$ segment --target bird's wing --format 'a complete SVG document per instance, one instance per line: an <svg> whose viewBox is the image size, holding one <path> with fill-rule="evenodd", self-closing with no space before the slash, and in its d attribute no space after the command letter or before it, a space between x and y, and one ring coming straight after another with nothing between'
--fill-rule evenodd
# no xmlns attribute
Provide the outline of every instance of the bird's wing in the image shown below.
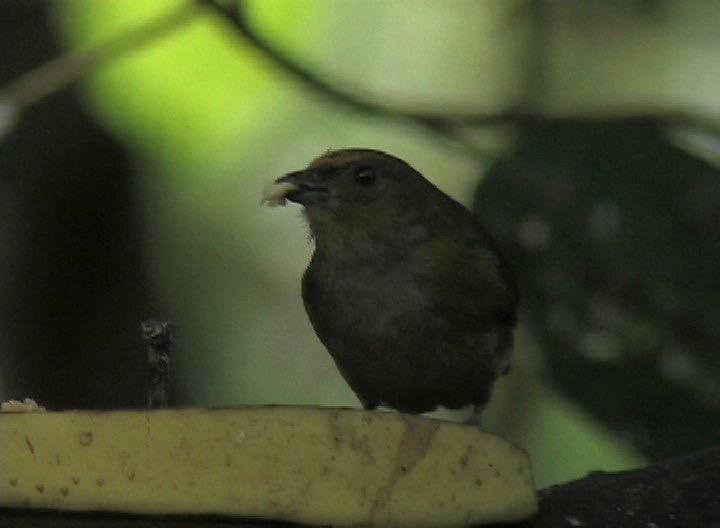
<svg viewBox="0 0 720 528"><path fill-rule="evenodd" d="M449 237L441 237L425 244L419 261L424 263L419 278L424 282L435 309L454 319L457 324L475 327L486 324L491 327L511 325L515 323L518 299L512 274L507 266L488 245L487 241L477 238L460 239Z"/></svg>

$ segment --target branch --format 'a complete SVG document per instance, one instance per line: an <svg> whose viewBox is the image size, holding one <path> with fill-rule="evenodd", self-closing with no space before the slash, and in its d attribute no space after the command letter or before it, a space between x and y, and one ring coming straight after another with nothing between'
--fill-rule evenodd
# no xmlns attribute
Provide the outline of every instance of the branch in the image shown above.
<svg viewBox="0 0 720 528"><path fill-rule="evenodd" d="M482 154L466 135L471 129L502 125L529 125L554 120L614 121L623 120L653 121L662 126L685 125L702 129L714 134L720 134L720 123L709 117L680 109L672 109L625 107L561 115L517 109L512 109L483 113L431 113L399 108L360 96L325 79L288 55L256 32L248 20L244 0L228 1L220 0L202 0L205 4L227 20L240 35L267 59L310 89L321 95L354 111L387 118L408 121L444 138L455 141L456 145L474 154Z"/></svg>
<svg viewBox="0 0 720 528"><path fill-rule="evenodd" d="M7 134L12 127L18 122L22 114L27 108L48 96L61 90L82 78L104 63L124 55L173 32L197 16L199 12L197 3L189 2L174 10L90 49L60 56L21 76L0 89L0 138Z"/></svg>
<svg viewBox="0 0 720 528"><path fill-rule="evenodd" d="M205 3L232 24L240 35L267 58L310 89L335 102L361 113L408 121L444 138L449 139L465 150L475 154L483 155L479 148L462 135L461 127L469 125L492 125L514 120L521 115L513 112L504 112L474 116L460 114L451 116L405 110L361 97L332 84L320 76L291 58L257 33L248 22L246 14L244 1L225 2L221 0L209 0Z"/></svg>

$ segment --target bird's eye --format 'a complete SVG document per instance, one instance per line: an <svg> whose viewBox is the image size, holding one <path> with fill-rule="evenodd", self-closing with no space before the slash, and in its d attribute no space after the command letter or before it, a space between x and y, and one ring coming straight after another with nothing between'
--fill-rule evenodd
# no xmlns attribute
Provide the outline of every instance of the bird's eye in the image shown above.
<svg viewBox="0 0 720 528"><path fill-rule="evenodd" d="M363 166L355 169L354 177L357 182L362 185L366 186L370 185L374 183L376 179L376 174L373 168L369 167Z"/></svg>

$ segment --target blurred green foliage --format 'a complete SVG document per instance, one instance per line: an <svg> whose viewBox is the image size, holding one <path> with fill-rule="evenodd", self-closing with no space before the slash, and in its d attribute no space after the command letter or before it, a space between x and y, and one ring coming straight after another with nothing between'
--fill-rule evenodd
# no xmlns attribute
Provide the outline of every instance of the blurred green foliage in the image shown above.
<svg viewBox="0 0 720 528"><path fill-rule="evenodd" d="M539 342L554 384L622 436L656 459L714 444L720 430L720 314L716 309L720 269L720 170L672 144L663 124L651 119L549 120L526 127L512 152L500 159L489 170L474 203L493 231L506 241L526 295L526 320Z"/></svg>

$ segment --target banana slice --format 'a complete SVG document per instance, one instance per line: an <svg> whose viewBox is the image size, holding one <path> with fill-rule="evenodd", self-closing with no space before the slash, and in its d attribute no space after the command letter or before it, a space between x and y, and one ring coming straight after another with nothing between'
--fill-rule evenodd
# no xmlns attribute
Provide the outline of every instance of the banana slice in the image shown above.
<svg viewBox="0 0 720 528"><path fill-rule="evenodd" d="M537 501L527 453L501 438L483 432L474 427L395 413L297 407L251 407L221 410L188 409L147 411L0 413L0 506L79 510L98 510L150 514L214 514L253 517L322 525L443 527L524 520L536 513Z"/></svg>

